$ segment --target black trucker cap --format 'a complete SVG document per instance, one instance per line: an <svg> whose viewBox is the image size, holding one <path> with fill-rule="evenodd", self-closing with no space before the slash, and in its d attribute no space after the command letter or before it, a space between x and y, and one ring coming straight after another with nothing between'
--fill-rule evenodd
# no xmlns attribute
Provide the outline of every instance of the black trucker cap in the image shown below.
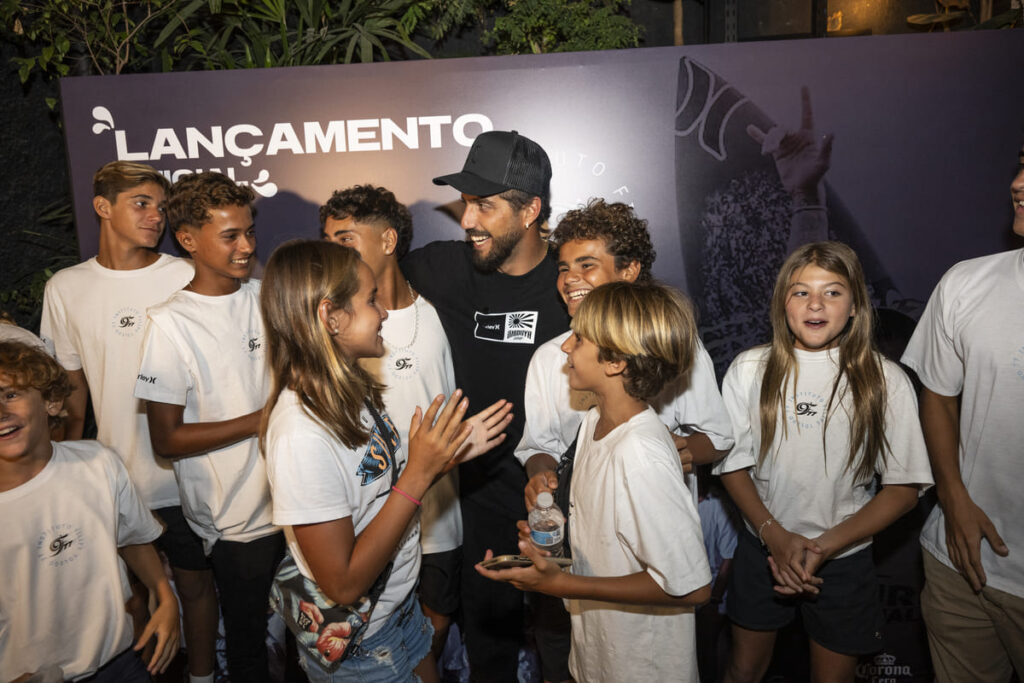
<svg viewBox="0 0 1024 683"><path fill-rule="evenodd" d="M491 131L480 134L473 142L461 172L433 178L435 185L449 185L461 192L477 196L490 196L513 188L534 196L547 197L552 172L549 157L537 143L513 131Z"/></svg>

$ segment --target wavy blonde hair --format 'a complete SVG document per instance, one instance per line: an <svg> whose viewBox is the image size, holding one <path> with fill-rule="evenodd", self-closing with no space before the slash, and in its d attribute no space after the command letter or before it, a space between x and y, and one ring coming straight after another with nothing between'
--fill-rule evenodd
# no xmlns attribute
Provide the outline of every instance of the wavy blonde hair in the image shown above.
<svg viewBox="0 0 1024 683"><path fill-rule="evenodd" d="M349 448L355 448L369 439L371 433L359 420L363 402L368 399L378 409L383 409L381 386L353 359L348 359L338 351L318 313L319 304L326 299L333 306L347 309L358 289L359 254L353 249L322 240L296 240L278 246L268 261L262 283L260 302L267 338L267 353L272 382L270 394L261 418L260 443L264 449L269 417L283 390L287 388L295 392L307 412L335 435Z"/></svg>
<svg viewBox="0 0 1024 683"><path fill-rule="evenodd" d="M850 426L850 447L846 468L854 471L857 481L869 479L873 474L879 459L884 460L890 448L885 434L886 386L882 360L873 343L873 313L862 268L856 253L848 246L839 242L819 242L801 246L787 258L779 271L771 302L770 314L773 332L759 397L761 437L757 463L762 463L770 450L776 433L778 415L785 410L784 396L791 386L795 398L798 370L794 350L795 336L788 326L785 309L791 281L802 268L813 265L841 277L848 284L854 307L854 314L839 336L838 353L839 370L828 399L825 423L822 434L823 448L834 405L841 403L849 390L853 408ZM784 418L782 424L784 439L787 428ZM863 456L858 459L858 454L863 448Z"/></svg>
<svg viewBox="0 0 1024 683"><path fill-rule="evenodd" d="M572 328L575 333L593 342L599 349L598 358L602 361L625 361L624 388L629 395L639 400L649 401L658 395L668 382L688 372L692 366L696 349L697 332L692 306L686 298L676 290L658 284L617 281L599 286L585 297L572 321Z"/></svg>

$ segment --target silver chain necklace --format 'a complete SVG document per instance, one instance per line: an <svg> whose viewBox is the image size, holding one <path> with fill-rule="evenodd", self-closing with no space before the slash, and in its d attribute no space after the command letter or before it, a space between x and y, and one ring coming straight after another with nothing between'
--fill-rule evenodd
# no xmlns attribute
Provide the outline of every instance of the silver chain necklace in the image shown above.
<svg viewBox="0 0 1024 683"><path fill-rule="evenodd" d="M394 351L403 351L411 349L415 343L418 335L419 311L418 303L419 297L418 295L408 282L406 282L413 297L414 319L414 328L412 337L408 343L400 346L389 340L388 341L392 346Z"/></svg>

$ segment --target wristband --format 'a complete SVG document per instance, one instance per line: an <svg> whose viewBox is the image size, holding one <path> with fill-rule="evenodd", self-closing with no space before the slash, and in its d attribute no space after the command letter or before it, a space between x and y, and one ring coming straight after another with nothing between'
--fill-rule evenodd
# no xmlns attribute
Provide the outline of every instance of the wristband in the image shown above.
<svg viewBox="0 0 1024 683"><path fill-rule="evenodd" d="M759 526L757 535L760 542L762 546L766 545L766 544L763 538L763 532L765 528L773 524L776 521L771 517L769 517Z"/></svg>
<svg viewBox="0 0 1024 683"><path fill-rule="evenodd" d="M407 499L413 503L418 507L422 505L421 501L415 498L398 487L394 485L390 488L394 491Z"/></svg>

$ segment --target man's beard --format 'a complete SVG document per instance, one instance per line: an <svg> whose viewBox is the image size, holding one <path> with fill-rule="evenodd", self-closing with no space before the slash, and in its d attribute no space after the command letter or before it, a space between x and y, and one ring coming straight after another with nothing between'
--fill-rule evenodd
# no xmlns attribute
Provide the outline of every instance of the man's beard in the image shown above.
<svg viewBox="0 0 1024 683"><path fill-rule="evenodd" d="M507 233L499 237L491 236L491 248L485 256L474 251L472 259L475 267L482 272L489 273L498 270L510 256L525 234L525 230L520 230Z"/></svg>

